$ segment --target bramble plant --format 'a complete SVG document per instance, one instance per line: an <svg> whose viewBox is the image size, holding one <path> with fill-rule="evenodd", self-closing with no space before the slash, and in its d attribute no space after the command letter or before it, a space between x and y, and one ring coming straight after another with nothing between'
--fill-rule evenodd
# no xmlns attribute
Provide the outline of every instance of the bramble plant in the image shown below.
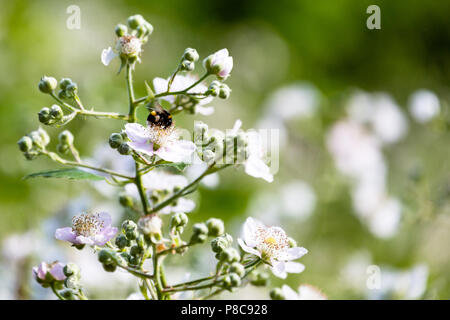
<svg viewBox="0 0 450 320"><path fill-rule="evenodd" d="M226 290L233 291L249 283L258 286L267 285L268 275L260 267L270 268L275 276L286 279L287 273L303 272L304 265L292 261L306 254L307 250L298 246L280 227L268 227L251 217L244 223L242 239L237 239L241 250L234 248L232 236L226 233L223 221L215 218L193 225L191 235L185 238L184 231L188 223L187 213L194 208L193 201L184 197L193 192L205 177L232 166L243 166L247 174L271 182L273 177L267 164L261 140L254 132L246 132L241 129L241 123L238 119L233 129L225 132L210 129L203 122L195 122L194 133L183 135L175 125L175 117L184 113L210 115L214 110L206 105L214 98L227 99L232 91L224 82L229 76L233 66L233 59L225 48L203 59L204 74L199 77L191 75L200 56L195 49L186 48L173 74L168 79L154 78L152 87L146 83L147 95L136 99L133 84L133 72L141 58L142 48L153 31L153 27L139 14L128 18L127 25L120 24L114 29L117 39L115 49L110 47L102 52L101 61L107 67L114 58L120 60L119 73L124 70L128 95L128 113L101 112L85 107L79 95L77 83L66 77L58 82L54 77L43 76L39 83L38 89L55 100L55 104L49 108L43 108L37 115L43 125L62 127L78 116L113 119L126 122L122 131L111 134L109 140L110 151L134 159L134 174L130 175L107 168L94 166L82 160L75 145L76 140L69 130L59 133L56 153L47 149L51 139L42 127L21 138L18 144L26 159L32 160L42 155L68 168L30 174L31 177L54 177L74 179L103 180L124 190L119 199L121 205L137 215L137 221L125 220L119 228L113 226L110 215L106 212L84 213L73 217L71 226L55 230L56 239L69 242L78 250L92 247L105 271L113 272L120 268L137 277L142 299L169 299L179 297L178 292L193 291L196 299L208 299ZM167 256L185 254L192 246L206 243L208 238L217 263L209 276L174 284L166 277L164 263ZM65 264L56 261L52 263L43 262L32 270L36 280L44 287L50 287L59 299L88 299L80 281L80 269L72 263ZM189 183L184 176L168 173L168 169L181 171L193 164L202 166L205 170ZM149 112L146 126L137 123L136 109L144 106ZM271 298L280 299L284 297L282 288L271 291ZM203 83L210 77L216 77L208 86ZM149 271L144 268L145 261L152 266Z"/></svg>

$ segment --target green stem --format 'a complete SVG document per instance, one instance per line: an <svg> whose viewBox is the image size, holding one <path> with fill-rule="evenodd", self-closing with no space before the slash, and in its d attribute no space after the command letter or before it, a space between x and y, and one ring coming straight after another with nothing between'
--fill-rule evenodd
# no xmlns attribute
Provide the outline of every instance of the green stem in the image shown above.
<svg viewBox="0 0 450 320"><path fill-rule="evenodd" d="M155 278L155 282L158 299L162 299L163 297L163 289L161 281L160 272L160 261L159 257L156 253L156 244L153 244L153 262L154 270L153 274Z"/></svg>
<svg viewBox="0 0 450 320"><path fill-rule="evenodd" d="M96 167L83 163L76 162L68 160L66 160L58 156L56 153L43 151L43 154L48 156L49 157L53 160L61 164L70 166L79 167L85 168L105 173L118 177L130 180L134 180L134 177L127 176L113 171L108 169Z"/></svg>
<svg viewBox="0 0 450 320"><path fill-rule="evenodd" d="M129 100L129 107L128 122L133 123L131 122L136 122L136 107L134 94L132 68L129 63L127 65L126 76L127 88Z"/></svg>
<svg viewBox="0 0 450 320"><path fill-rule="evenodd" d="M135 162L135 167L136 175L134 181L135 179L135 184L138 190L142 204L143 208L144 214L148 214L149 212L150 205L147 197L145 193L142 181L142 174L140 171L140 164L137 162Z"/></svg>
<svg viewBox="0 0 450 320"><path fill-rule="evenodd" d="M54 283L51 283L51 288L53 292L58 298L58 299L62 300L66 300L56 289Z"/></svg>

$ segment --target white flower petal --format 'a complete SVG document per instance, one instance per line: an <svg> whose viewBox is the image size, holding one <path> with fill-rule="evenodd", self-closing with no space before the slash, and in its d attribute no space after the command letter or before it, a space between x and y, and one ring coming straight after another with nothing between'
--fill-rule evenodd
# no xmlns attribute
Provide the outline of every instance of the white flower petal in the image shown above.
<svg viewBox="0 0 450 320"><path fill-rule="evenodd" d="M255 249L248 246L247 246L241 238L238 238L238 243L245 252L255 255L261 258L261 253Z"/></svg>
<svg viewBox="0 0 450 320"><path fill-rule="evenodd" d="M243 235L245 242L248 246L254 247L258 244L255 240L255 235L257 231L257 228L260 227L264 228L265 227L262 223L255 219L251 217L248 217L245 222L243 228Z"/></svg>
<svg viewBox="0 0 450 320"><path fill-rule="evenodd" d="M282 279L285 279L287 276L286 267L286 263L282 261L272 261L272 267L271 269L274 275Z"/></svg>
<svg viewBox="0 0 450 320"><path fill-rule="evenodd" d="M211 107L204 107L200 105L197 105L195 108L195 113L200 114L205 116L212 115L214 112L214 107L210 106Z"/></svg>
<svg viewBox="0 0 450 320"><path fill-rule="evenodd" d="M292 289L292 288L287 285L283 285L281 288L283 294L285 298L285 300L299 300L299 296L297 292Z"/></svg>
<svg viewBox="0 0 450 320"><path fill-rule="evenodd" d="M301 258L301 257L307 253L308 253L308 250L302 247L296 247L292 248L288 248L287 252L286 260L293 260Z"/></svg>
<svg viewBox="0 0 450 320"><path fill-rule="evenodd" d="M189 158L195 150L195 145L193 142L184 140L177 140L170 144L161 147L157 150L155 152L159 157L167 161L174 162L189 162Z"/></svg>
<svg viewBox="0 0 450 320"><path fill-rule="evenodd" d="M267 181L268 182L272 182L273 180L273 176L270 172L270 168L265 164L263 160L254 155L250 155L246 161L245 164L245 171L247 174L256 178L261 178Z"/></svg>
<svg viewBox="0 0 450 320"><path fill-rule="evenodd" d="M108 66L113 58L117 57L117 54L113 51L111 47L106 48L108 49L103 49L101 55L101 62L106 66Z"/></svg>
<svg viewBox="0 0 450 320"><path fill-rule="evenodd" d="M300 273L304 271L305 267L303 264L295 262L289 261L284 263L285 269L286 272L291 273Z"/></svg>
<svg viewBox="0 0 450 320"><path fill-rule="evenodd" d="M125 126L125 133L127 134L128 138L134 142L140 143L144 143L147 142L150 137L147 129L143 126L137 123L127 123Z"/></svg>

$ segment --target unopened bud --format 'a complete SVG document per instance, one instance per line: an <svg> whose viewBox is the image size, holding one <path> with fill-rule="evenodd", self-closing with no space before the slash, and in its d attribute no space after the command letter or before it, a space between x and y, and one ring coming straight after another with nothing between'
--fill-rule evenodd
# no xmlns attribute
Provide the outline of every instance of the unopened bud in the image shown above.
<svg viewBox="0 0 450 320"><path fill-rule="evenodd" d="M125 35L126 33L127 35L127 26L126 26L122 24L118 24L115 28L115 34L119 37L121 37Z"/></svg>
<svg viewBox="0 0 450 320"><path fill-rule="evenodd" d="M182 71L193 71L195 69L195 65L194 62L187 60L183 60L181 63L180 67Z"/></svg>
<svg viewBox="0 0 450 320"><path fill-rule="evenodd" d="M222 220L215 218L209 218L206 223L208 230L208 235L212 237L216 237L221 235L225 232L224 223Z"/></svg>
<svg viewBox="0 0 450 320"><path fill-rule="evenodd" d="M58 83L56 79L52 77L49 77L45 76L43 77L42 77L38 85L38 87L41 92L49 94L50 93L54 91L57 87Z"/></svg>
<svg viewBox="0 0 450 320"><path fill-rule="evenodd" d="M49 124L51 116L50 115L50 109L46 107L43 107L38 114L39 121L44 124Z"/></svg>
<svg viewBox="0 0 450 320"><path fill-rule="evenodd" d="M130 241L122 234L120 234L116 237L115 242L116 246L120 249L122 249L129 246L130 245Z"/></svg>
<svg viewBox="0 0 450 320"><path fill-rule="evenodd" d="M220 254L220 260L229 263L236 262L240 260L240 256L239 252L235 249L230 247L223 250Z"/></svg>
<svg viewBox="0 0 450 320"><path fill-rule="evenodd" d="M184 59L192 62L196 62L199 58L199 55L196 49L191 48L187 48L184 53L183 56Z"/></svg>
<svg viewBox="0 0 450 320"><path fill-rule="evenodd" d="M67 87L73 83L73 81L69 78L64 78L60 81L59 85L62 90L66 90Z"/></svg>
<svg viewBox="0 0 450 320"><path fill-rule="evenodd" d="M143 16L138 14L136 15L130 16L127 21L128 24L131 29L137 29L137 27L146 23L145 19L142 17Z"/></svg>
<svg viewBox="0 0 450 320"><path fill-rule="evenodd" d="M273 300L285 300L285 297L281 289L282 288L275 288L270 291L270 298Z"/></svg>
<svg viewBox="0 0 450 320"><path fill-rule="evenodd" d="M76 264L72 263L69 263L64 266L63 271L66 277L70 277L74 275L78 275L80 273L80 269Z"/></svg>
<svg viewBox="0 0 450 320"><path fill-rule="evenodd" d="M114 149L118 148L123 142L123 138L121 134L119 133L112 133L109 138L109 145Z"/></svg>
<svg viewBox="0 0 450 320"><path fill-rule="evenodd" d="M52 107L50 109L50 116L56 120L58 121L62 119L64 115L63 111L60 106L55 104L56 105L52 105Z"/></svg>
<svg viewBox="0 0 450 320"><path fill-rule="evenodd" d="M176 213L171 217L171 221L170 223L171 227L183 227L188 223L188 219L187 214L179 212L181 213Z"/></svg>
<svg viewBox="0 0 450 320"><path fill-rule="evenodd" d="M229 271L235 273L241 277L243 277L245 274L245 268L241 263L237 262L233 262L230 266L230 267Z"/></svg>
<svg viewBox="0 0 450 320"><path fill-rule="evenodd" d="M19 147L19 148L22 152L26 152L32 149L33 143L32 139L30 137L26 136L25 136L21 138L17 143Z"/></svg>
<svg viewBox="0 0 450 320"><path fill-rule="evenodd" d="M63 144L72 145L74 141L74 137L72 133L70 131L66 130L65 130L61 132L58 137L60 143Z"/></svg>
<svg viewBox="0 0 450 320"><path fill-rule="evenodd" d="M123 207L128 208L132 208L134 204L133 198L131 196L124 194L123 194L119 196L119 202Z"/></svg>
<svg viewBox="0 0 450 320"><path fill-rule="evenodd" d="M129 155L131 153L131 149L129 145L126 143L122 143L117 149L120 154L123 155Z"/></svg>

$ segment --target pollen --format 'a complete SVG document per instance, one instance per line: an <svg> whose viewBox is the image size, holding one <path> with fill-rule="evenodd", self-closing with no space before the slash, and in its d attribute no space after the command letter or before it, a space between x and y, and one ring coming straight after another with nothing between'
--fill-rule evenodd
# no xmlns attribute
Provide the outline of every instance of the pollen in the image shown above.
<svg viewBox="0 0 450 320"><path fill-rule="evenodd" d="M99 214L83 214L73 217L72 222L72 231L78 236L90 237L95 235L99 233L104 227L104 222L100 218Z"/></svg>
<svg viewBox="0 0 450 320"><path fill-rule="evenodd" d="M275 245L277 244L277 240L273 237L268 237L264 239L264 242L269 245Z"/></svg>
<svg viewBox="0 0 450 320"><path fill-rule="evenodd" d="M152 110L154 111L151 111L151 115L154 116L156 116L156 111Z"/></svg>

